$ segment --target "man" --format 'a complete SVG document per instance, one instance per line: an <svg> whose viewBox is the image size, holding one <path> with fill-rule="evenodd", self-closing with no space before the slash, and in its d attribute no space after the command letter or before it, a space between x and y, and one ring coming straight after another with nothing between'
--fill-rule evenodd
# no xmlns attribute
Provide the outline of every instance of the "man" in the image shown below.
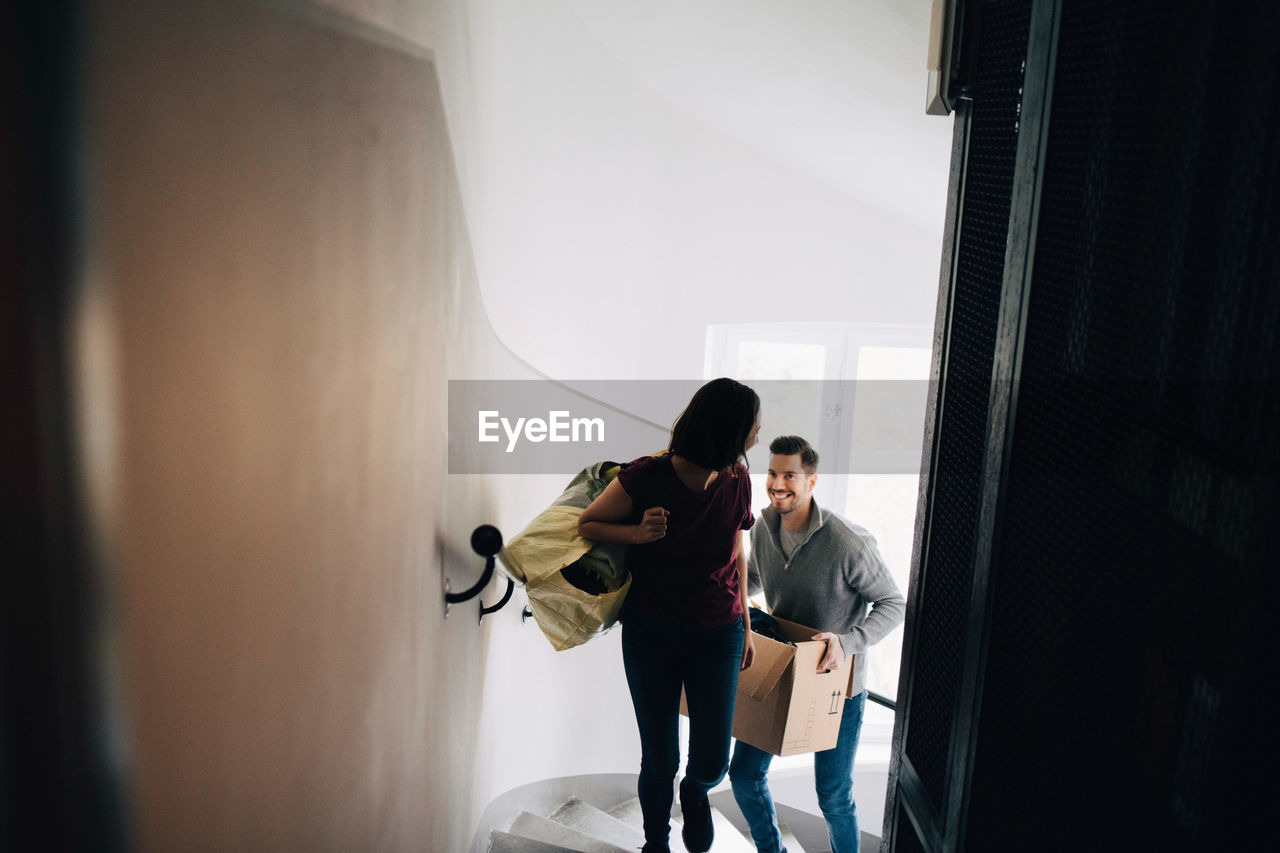
<svg viewBox="0 0 1280 853"><path fill-rule="evenodd" d="M819 454L802 438L782 435L771 443L767 487L770 503L751 530L751 551L748 565L751 594L762 588L773 615L820 630L812 639L827 641L827 652L818 665L821 672L839 667L848 655L856 655L851 698L846 700L836 747L815 753L814 768L817 799L828 825L832 853L858 853L859 832L852 792L852 769L866 701L865 651L904 621L905 603L870 533L817 506L812 497ZM736 801L749 824L759 853L779 853L782 842L766 777L772 755L740 741L735 746L729 773Z"/></svg>

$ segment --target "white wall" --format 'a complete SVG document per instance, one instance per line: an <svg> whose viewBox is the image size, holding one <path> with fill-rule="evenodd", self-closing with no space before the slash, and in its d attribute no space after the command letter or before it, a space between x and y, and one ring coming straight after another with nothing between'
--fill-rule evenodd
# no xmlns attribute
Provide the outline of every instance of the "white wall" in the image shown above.
<svg viewBox="0 0 1280 853"><path fill-rule="evenodd" d="M486 0L470 4L475 136L466 150L474 165L467 195L483 292L497 333L520 355L556 378L697 378L700 374L707 323L824 320L931 324L935 304L951 123L922 114L928 2L791 3L771 2L650 3Z"/></svg>
<svg viewBox="0 0 1280 853"><path fill-rule="evenodd" d="M472 604L444 618L441 582L467 586L481 567L466 545L472 528L485 521L517 529L527 514L507 515L512 484L447 474L446 383L456 376L530 376L494 338L482 305L432 54L402 33L375 30L312 4L169 2L93 6L88 75L91 110L85 138L93 242L75 335L91 510L111 566L120 747L131 774L134 844L142 850L462 850L488 799L524 779L561 769L544 755L595 767L599 757L579 749L595 709L540 699L553 663L536 658L534 628L518 622L518 605L480 626ZM540 506L552 497L534 490L515 501ZM495 717L515 707L532 728Z"/></svg>

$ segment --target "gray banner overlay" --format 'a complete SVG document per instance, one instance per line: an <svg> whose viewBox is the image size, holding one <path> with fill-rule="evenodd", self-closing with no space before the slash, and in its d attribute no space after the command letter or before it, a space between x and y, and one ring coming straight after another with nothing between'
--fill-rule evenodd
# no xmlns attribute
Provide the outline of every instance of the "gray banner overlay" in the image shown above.
<svg viewBox="0 0 1280 853"><path fill-rule="evenodd" d="M590 464L606 459L623 462L666 448L671 426L703 380L601 380L557 382L546 380L451 380L448 384L448 461L450 474L562 474L570 476ZM920 466L928 381L895 381L759 380L746 382L761 396L761 442L747 455L752 472L763 473L768 469L768 444L777 435L796 434L808 439L819 452L821 474L917 474Z"/></svg>

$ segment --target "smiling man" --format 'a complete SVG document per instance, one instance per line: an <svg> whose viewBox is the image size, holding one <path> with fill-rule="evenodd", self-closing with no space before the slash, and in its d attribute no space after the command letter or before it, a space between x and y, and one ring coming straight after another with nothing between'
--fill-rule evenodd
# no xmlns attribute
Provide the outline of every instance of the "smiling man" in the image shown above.
<svg viewBox="0 0 1280 853"><path fill-rule="evenodd" d="M824 670L837 668L849 654L855 656L851 698L846 701L836 747L815 754L814 768L817 799L828 825L832 853L858 853L859 832L852 792L852 769L866 701L865 651L904 621L905 603L870 533L831 512L820 509L811 497L817 481L818 453L800 436L781 436L770 444L771 455L766 485L770 503L751 530L749 582L752 595L763 590L772 615L820 630L812 639L826 641L828 650L818 666ZM749 824L759 853L779 853L782 843L767 777L772 755L740 741L735 746L729 773L736 801Z"/></svg>

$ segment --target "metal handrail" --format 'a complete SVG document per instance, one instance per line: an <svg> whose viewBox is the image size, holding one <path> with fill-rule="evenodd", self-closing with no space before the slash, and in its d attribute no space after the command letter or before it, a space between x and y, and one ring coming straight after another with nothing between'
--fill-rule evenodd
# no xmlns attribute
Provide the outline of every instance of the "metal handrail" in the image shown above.
<svg viewBox="0 0 1280 853"><path fill-rule="evenodd" d="M868 700L887 708L896 712L896 702L878 693L868 690L867 695Z"/></svg>
<svg viewBox="0 0 1280 853"><path fill-rule="evenodd" d="M484 616L498 611L508 603L512 596L514 588L514 582L509 576L507 579L507 587L505 593L497 603L488 607L483 606L483 602L481 602L480 614L479 618L482 620Z"/></svg>
<svg viewBox="0 0 1280 853"><path fill-rule="evenodd" d="M479 555L485 557L485 565L482 575L473 586L462 592L456 593L449 591L449 581L445 579L445 612L447 616L450 605L466 601L476 597L485 589L492 579L496 565L496 556L503 546L503 539L501 533L495 526L485 524L478 527L473 531L470 542L472 549ZM507 604L513 594L514 582L509 576L507 582L507 590L498 603L487 608L480 601L480 620L486 615L497 611Z"/></svg>

